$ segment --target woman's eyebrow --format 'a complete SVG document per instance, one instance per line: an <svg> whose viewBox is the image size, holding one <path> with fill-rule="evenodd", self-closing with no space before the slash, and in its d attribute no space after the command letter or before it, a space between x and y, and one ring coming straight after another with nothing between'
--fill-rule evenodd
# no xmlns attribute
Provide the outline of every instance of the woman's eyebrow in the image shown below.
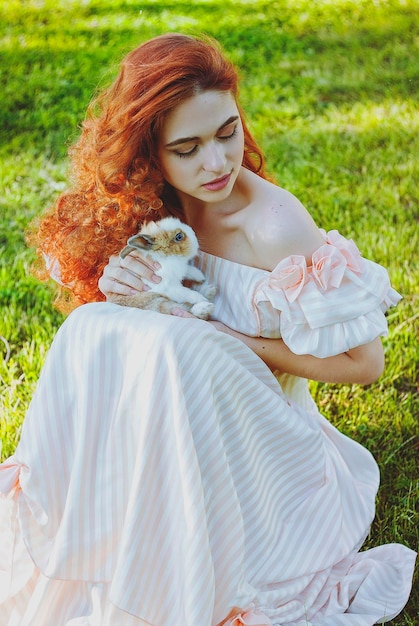
<svg viewBox="0 0 419 626"><path fill-rule="evenodd" d="M179 138L165 145L166 148L175 146L181 144L199 140L199 137L195 136L196 137L189 137ZM239 115L232 115L217 129L217 133L227 126L239 119Z"/></svg>

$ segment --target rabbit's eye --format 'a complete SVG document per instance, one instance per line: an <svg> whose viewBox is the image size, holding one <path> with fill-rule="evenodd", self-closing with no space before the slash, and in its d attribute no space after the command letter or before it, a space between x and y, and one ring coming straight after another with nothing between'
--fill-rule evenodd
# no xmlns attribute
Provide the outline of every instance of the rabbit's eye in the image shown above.
<svg viewBox="0 0 419 626"><path fill-rule="evenodd" d="M174 240L178 242L183 240L185 237L185 236L183 232L179 232L175 235Z"/></svg>

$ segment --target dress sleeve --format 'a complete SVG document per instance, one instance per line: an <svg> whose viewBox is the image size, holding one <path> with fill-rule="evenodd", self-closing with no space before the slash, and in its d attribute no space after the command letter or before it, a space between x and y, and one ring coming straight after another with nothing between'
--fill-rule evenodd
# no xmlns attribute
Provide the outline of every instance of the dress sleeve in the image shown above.
<svg viewBox="0 0 419 626"><path fill-rule="evenodd" d="M280 334L287 346L296 354L310 354L321 358L336 355L371 341L378 336L387 334L387 322L385 313L388 308L397 304L401 297L390 285L388 274L385 268L362 257L354 242L345 238L335 230L323 234L325 242L312 256L312 264L307 264L304 256L294 255L282 260L260 285L257 296L257 302L267 301L280 312Z"/></svg>
<svg viewBox="0 0 419 626"><path fill-rule="evenodd" d="M44 254L43 256L44 258L46 269L51 279L55 281L58 284L62 286L67 286L62 282L61 275L60 266L58 261Z"/></svg>

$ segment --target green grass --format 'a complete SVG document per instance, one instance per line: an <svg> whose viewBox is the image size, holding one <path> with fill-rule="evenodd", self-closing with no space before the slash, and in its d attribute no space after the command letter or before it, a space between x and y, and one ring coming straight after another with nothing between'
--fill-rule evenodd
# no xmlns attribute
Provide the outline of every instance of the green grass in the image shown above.
<svg viewBox="0 0 419 626"><path fill-rule="evenodd" d="M0 308L0 431L3 459L13 452L18 440L21 424L51 340L63 318L54 308L52 288L37 282L29 272L34 253L25 246L24 232L31 219L44 209L66 184L66 150L75 137L93 91L111 79L122 56L141 41L166 31L204 32L217 37L241 72L244 81L241 94L254 133L265 149L270 169L280 183L299 197L324 229L336 228L355 239L364 255L386 265L394 285L405 298L389 315L390 334L384 341L388 365L380 381L368 387L312 384L312 391L323 412L336 426L368 447L378 459L383 479L376 506L378 511L367 545L396 541L418 548L418 400L417 377L418 351L418 153L418 73L419 3L415 0L271 0L262 1L230 0L173 1L143 0L10 0L0 4ZM399 626L418 624L419 600L416 589L405 612L393 622Z"/></svg>

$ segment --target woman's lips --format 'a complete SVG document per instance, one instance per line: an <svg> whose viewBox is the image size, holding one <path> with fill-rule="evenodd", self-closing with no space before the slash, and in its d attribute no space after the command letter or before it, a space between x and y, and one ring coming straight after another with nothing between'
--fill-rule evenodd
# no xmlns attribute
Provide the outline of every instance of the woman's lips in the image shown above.
<svg viewBox="0 0 419 626"><path fill-rule="evenodd" d="M204 188L210 191L217 191L222 189L227 186L229 182L231 177L231 173L228 174L203 185Z"/></svg>

